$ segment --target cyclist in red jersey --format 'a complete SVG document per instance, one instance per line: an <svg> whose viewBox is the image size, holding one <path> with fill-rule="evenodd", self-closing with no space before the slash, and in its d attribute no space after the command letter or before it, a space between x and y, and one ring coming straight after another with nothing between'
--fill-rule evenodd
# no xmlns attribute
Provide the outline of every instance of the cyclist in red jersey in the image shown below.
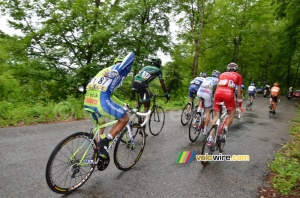
<svg viewBox="0 0 300 198"><path fill-rule="evenodd" d="M241 86L242 84L242 77L238 72L237 74L238 65L235 63L231 63L227 65L227 72L222 73L219 77L219 81L215 92L214 99L214 113L215 111L213 122L212 120L212 125L214 125L220 115L220 109L217 103L224 102L227 109L229 115L224 127L224 132L228 134L228 128L232 123L234 119L236 110L235 95L235 88L237 85L237 94L238 108L240 108L241 110L242 102ZM211 142L213 142L215 134L209 134L211 135L210 140L211 138Z"/></svg>

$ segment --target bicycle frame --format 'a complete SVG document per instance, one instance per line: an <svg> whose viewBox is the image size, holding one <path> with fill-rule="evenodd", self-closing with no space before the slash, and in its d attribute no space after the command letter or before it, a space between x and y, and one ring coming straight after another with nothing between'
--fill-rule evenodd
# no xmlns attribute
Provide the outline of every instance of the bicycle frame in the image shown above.
<svg viewBox="0 0 300 198"><path fill-rule="evenodd" d="M223 132L222 130L224 126L225 122L226 118L227 120L228 114L228 113L226 108L224 104L224 102L222 102L218 104L221 109L221 113L222 113L217 120L215 124L217 127L216 131L214 132L216 133L215 136L218 136L222 134ZM217 138L214 138L214 144L216 144ZM220 125L221 123L221 127Z"/></svg>
<svg viewBox="0 0 300 198"><path fill-rule="evenodd" d="M83 162L88 151L90 147L94 141L97 136L99 140L100 138L100 129L109 126L116 124L118 121L119 120L115 120L104 124L98 124L98 123L93 126L90 132L92 134L94 134L92 139L91 140L79 162L78 165L89 165L92 163L89 163ZM134 140L132 135L132 131L130 125L130 120L133 120L137 115L145 117L145 121L140 125L143 126L146 124L150 117L151 110L150 110L146 113L137 112L134 108L133 110L128 109L128 112L132 114L130 117L129 121L126 125L126 127L128 131L130 141L134 146ZM121 133L118 133L109 144L107 151L108 152L113 148L119 137ZM74 158L76 155L82 148L85 144L87 141L86 139L82 144L74 153L70 158L70 160L74 159ZM96 162L93 162L93 164L97 164L99 160L99 157Z"/></svg>

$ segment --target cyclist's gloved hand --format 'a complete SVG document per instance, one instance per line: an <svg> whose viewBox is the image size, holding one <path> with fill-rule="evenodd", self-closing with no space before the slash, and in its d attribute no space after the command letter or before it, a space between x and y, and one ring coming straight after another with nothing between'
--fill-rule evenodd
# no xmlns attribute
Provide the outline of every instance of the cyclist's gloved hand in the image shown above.
<svg viewBox="0 0 300 198"><path fill-rule="evenodd" d="M165 98L166 96L167 100L170 100L170 96L169 93L165 93Z"/></svg>

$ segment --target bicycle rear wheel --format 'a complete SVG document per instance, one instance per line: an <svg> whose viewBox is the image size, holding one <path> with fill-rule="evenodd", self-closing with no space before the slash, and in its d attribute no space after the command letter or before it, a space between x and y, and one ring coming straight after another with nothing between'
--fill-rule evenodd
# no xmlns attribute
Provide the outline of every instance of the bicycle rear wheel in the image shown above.
<svg viewBox="0 0 300 198"><path fill-rule="evenodd" d="M69 136L60 142L55 148L51 154L48 160L46 167L46 180L48 185L51 190L57 193L62 194L67 194L77 189L83 185L89 178L93 172L95 168L97 159L97 152L95 152L96 146L97 145L95 140L90 139L90 134L83 132L79 132ZM84 159L82 159L85 152L86 152Z"/></svg>
<svg viewBox="0 0 300 198"><path fill-rule="evenodd" d="M208 165L211 160L212 159L208 159L206 158L210 155L213 155L213 153L215 150L215 146L214 144L210 145L206 144L208 143L208 139L211 133L214 132L215 136L217 133L217 125L213 125L210 130L209 130L207 139L206 140L203 145L201 153L202 156L205 156L205 159L201 159L201 164L204 166Z"/></svg>
<svg viewBox="0 0 300 198"><path fill-rule="evenodd" d="M192 116L192 107L190 103L189 103L185 105L182 111L181 116L181 122L184 127L190 120ZM188 107L190 107L190 111L187 111Z"/></svg>
<svg viewBox="0 0 300 198"><path fill-rule="evenodd" d="M151 114L150 113L149 125L149 129L150 133L154 136L157 136L162 130L164 125L165 119L165 115L164 110L161 106L157 106L153 108Z"/></svg>
<svg viewBox="0 0 300 198"><path fill-rule="evenodd" d="M114 162L117 168L121 170L127 170L133 167L137 162L140 158L143 152L145 145L146 141L145 132L143 128L138 124L133 124L132 129L132 131L137 131L137 135L134 138L134 142L133 142L128 138L124 138L128 133L128 132L127 128L121 132L120 136L116 143L116 145L114 151ZM120 140L122 140L122 139L127 141L124 142Z"/></svg>
<svg viewBox="0 0 300 198"><path fill-rule="evenodd" d="M197 139L201 131L204 126L204 124L202 116L201 117L200 113L196 113L192 118L192 119L189 126L189 138L191 142L195 142Z"/></svg>

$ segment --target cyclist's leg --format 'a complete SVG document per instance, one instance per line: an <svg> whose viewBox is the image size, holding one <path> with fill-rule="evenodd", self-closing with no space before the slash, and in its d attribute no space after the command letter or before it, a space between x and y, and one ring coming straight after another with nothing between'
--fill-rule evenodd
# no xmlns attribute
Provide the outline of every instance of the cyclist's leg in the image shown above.
<svg viewBox="0 0 300 198"><path fill-rule="evenodd" d="M200 87L197 91L198 105L198 107L197 112L201 112L202 110L203 107L204 109L204 105L202 99L204 96L202 90L203 88Z"/></svg>
<svg viewBox="0 0 300 198"><path fill-rule="evenodd" d="M108 147L109 142L125 127L129 120L129 117L123 107L117 104L111 100L110 95L106 94L100 94L100 105L101 107L100 112L104 117L105 115L108 117L118 120L118 121L112 128L109 133L105 138L100 140L100 142L98 142L97 146L99 150L98 155L102 154L105 155L101 157L108 157L108 154L105 148L106 147Z"/></svg>
<svg viewBox="0 0 300 198"><path fill-rule="evenodd" d="M207 127L210 120L210 114L213 103L212 105L212 90L208 89L206 89L206 91L203 95L204 103L203 105L205 112L204 129L204 134L207 134L208 130Z"/></svg>
<svg viewBox="0 0 300 198"><path fill-rule="evenodd" d="M228 112L228 118L227 118L224 126L224 130L225 130L227 134L228 130L228 129L232 123L235 117L236 109L235 101L233 95L227 94L229 95L225 96L224 102Z"/></svg>
<svg viewBox="0 0 300 198"><path fill-rule="evenodd" d="M140 98L141 101L139 102L143 103L144 108L144 112L148 112L148 111L150 108L150 91L147 84L143 82L133 82L133 88L137 89L139 94Z"/></svg>
<svg viewBox="0 0 300 198"><path fill-rule="evenodd" d="M194 95L196 93L194 93L192 85L190 85L189 88L188 92L189 102L191 105L190 104L187 108L187 112L190 112L192 107Z"/></svg>

